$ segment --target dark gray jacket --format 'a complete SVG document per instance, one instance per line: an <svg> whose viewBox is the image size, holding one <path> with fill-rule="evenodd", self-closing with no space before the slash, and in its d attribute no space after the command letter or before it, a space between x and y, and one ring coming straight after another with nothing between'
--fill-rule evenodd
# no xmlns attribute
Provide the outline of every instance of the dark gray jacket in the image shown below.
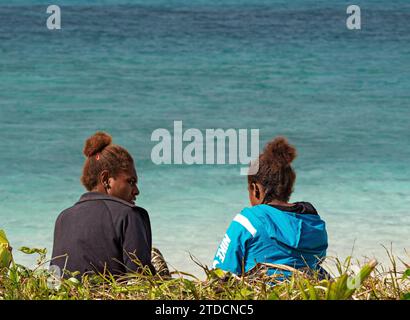
<svg viewBox="0 0 410 320"><path fill-rule="evenodd" d="M144 266L148 265L154 273L151 260L152 239L150 221L146 210L115 197L96 192L90 192L84 194L74 206L64 211L58 216L55 226L53 251L51 265L57 265L61 270L65 268L70 271L78 271L82 274L92 271L104 273L104 268L112 274L119 274L131 271L139 271L138 266L131 260L135 260L134 253ZM67 255L67 257L56 258L62 255Z"/></svg>

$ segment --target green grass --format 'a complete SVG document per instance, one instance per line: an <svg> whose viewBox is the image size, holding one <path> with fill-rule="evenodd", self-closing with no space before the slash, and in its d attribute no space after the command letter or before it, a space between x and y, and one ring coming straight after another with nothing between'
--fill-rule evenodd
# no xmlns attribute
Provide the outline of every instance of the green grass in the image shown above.
<svg viewBox="0 0 410 320"><path fill-rule="evenodd" d="M193 275L177 271L172 272L172 277L165 278L142 273L129 274L116 278L109 274L103 274L83 277L78 281L75 273L71 279L57 279L44 267L49 265L46 259L46 250L40 249L21 248L20 250L28 254L39 254L38 267L34 269L30 269L12 262L11 267L0 270L0 299L43 299L147 299L222 300L242 300L246 299L279 300L285 299L292 300L331 300L344 299L365 300L392 299L396 300L405 299L410 300L410 266L402 261L397 266L396 259L388 252L392 265L387 269L377 264L374 260L360 266L360 271L356 273L352 272L358 265L353 265L350 256L343 261L332 259L336 273L331 279L322 280L313 272L295 271L290 279L284 280L266 275L266 265L261 265L259 270L240 277L225 273L220 270L210 270L193 259L203 270L203 279L199 279ZM397 271L403 266L403 271Z"/></svg>

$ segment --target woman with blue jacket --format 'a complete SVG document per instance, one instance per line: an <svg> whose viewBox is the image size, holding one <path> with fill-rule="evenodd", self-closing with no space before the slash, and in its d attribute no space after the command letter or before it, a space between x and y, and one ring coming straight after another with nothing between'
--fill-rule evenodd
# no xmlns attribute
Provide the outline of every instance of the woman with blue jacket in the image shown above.
<svg viewBox="0 0 410 320"><path fill-rule="evenodd" d="M243 209L240 213L236 215L227 230L214 258L213 267L237 274L241 274L250 270L260 263L282 264L297 269L308 267L310 269L322 271L320 264L326 255L328 244L325 222L321 219L313 205L307 202L300 202L290 203L289 200L292 193L296 176L291 164L296 156L296 150L284 137L278 137L267 144L263 152L259 157L258 162L254 162L250 165L260 165L257 173L253 175L248 175L248 188L251 207ZM270 269L268 274L276 273L277 269ZM284 275L290 275L288 271L281 271Z"/></svg>

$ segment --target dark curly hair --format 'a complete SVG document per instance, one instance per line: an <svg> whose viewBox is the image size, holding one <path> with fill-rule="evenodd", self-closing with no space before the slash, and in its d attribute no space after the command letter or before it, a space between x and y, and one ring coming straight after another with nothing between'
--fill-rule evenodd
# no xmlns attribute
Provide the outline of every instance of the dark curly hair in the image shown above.
<svg viewBox="0 0 410 320"><path fill-rule="evenodd" d="M297 155L295 147L289 144L286 138L282 137L278 137L267 143L263 151L259 156L259 171L254 175L248 175L248 184L257 183L261 184L265 190L265 198L263 199L263 203L267 203L273 200L288 202L293 191L293 187L295 182L296 176L295 172L291 165L292 161L296 158Z"/></svg>
<svg viewBox="0 0 410 320"><path fill-rule="evenodd" d="M112 137L108 134L104 132L96 132L95 134L87 139L83 151L84 155L87 157L84 164L81 180L82 183L89 192L97 186L99 174L104 170L108 170L112 177L116 177L119 172L128 170L134 163L133 158L126 149L118 145L112 144Z"/></svg>

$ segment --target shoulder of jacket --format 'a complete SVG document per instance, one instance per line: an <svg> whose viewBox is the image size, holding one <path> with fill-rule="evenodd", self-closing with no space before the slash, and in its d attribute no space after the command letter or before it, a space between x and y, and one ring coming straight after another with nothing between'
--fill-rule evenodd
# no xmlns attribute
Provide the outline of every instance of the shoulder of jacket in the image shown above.
<svg viewBox="0 0 410 320"><path fill-rule="evenodd" d="M240 215L244 216L245 217L251 222L255 224L258 224L263 223L263 218L266 214L265 210L258 205L257 206L249 207L244 208L241 212Z"/></svg>
<svg viewBox="0 0 410 320"><path fill-rule="evenodd" d="M251 207L247 207L242 210L240 214L249 221L254 230L256 230L255 235L258 231L259 234L263 234L266 232L266 228L271 228L272 224L276 225L276 219L280 218L280 210L276 209L277 208L270 207L264 204L258 205Z"/></svg>
<svg viewBox="0 0 410 320"><path fill-rule="evenodd" d="M235 222L238 224L233 225L234 229L238 231L241 230L241 232L246 230L253 238L257 234L261 227L260 221L255 216L253 207L249 207L251 208L245 208L233 218L233 222ZM238 226L239 227L234 227L234 226Z"/></svg>
<svg viewBox="0 0 410 320"><path fill-rule="evenodd" d="M74 205L70 207L65 209L62 211L60 213L57 217L56 220L56 222L60 220L66 215L70 213L72 211L73 211L76 205Z"/></svg>
<svg viewBox="0 0 410 320"><path fill-rule="evenodd" d="M148 214L147 210L141 207L137 206L129 206L118 202L107 200L102 200L110 212L113 213L123 216L135 215L144 216L148 216Z"/></svg>

